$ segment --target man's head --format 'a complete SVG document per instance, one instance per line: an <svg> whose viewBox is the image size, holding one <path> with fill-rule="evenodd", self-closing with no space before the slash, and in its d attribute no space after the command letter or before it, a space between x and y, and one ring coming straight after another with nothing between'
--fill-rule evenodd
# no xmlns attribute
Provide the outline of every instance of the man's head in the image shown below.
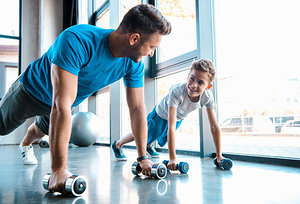
<svg viewBox="0 0 300 204"><path fill-rule="evenodd" d="M155 48L159 46L161 40L161 36L169 34L171 31L171 26L170 22L165 19L162 15L157 8L149 4L142 4L134 7L129 10L125 15L117 30L123 34L128 35L129 44L131 49L128 54L130 58L136 62L139 62L143 56L153 56Z"/></svg>
<svg viewBox="0 0 300 204"><path fill-rule="evenodd" d="M192 64L190 72L187 78L187 84L186 86L188 95L190 99L194 98L197 99L204 90L207 90L211 88L216 75L216 71L213 64L210 60L203 59L199 59L201 60L196 61Z"/></svg>

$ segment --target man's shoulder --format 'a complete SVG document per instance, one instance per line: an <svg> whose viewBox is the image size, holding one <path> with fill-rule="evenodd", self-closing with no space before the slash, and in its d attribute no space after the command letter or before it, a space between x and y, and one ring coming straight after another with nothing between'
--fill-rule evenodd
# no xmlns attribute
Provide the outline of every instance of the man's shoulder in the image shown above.
<svg viewBox="0 0 300 204"><path fill-rule="evenodd" d="M70 32L78 36L78 37L82 36L83 37L87 37L89 36L93 38L100 38L108 36L108 35L115 30L111 29L106 29L98 27L93 25L85 24L80 24L69 27L62 32Z"/></svg>

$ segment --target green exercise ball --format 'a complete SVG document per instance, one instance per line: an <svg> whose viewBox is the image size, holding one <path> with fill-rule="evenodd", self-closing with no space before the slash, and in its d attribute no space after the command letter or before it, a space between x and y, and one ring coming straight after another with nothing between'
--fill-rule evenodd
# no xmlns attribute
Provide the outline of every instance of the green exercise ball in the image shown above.
<svg viewBox="0 0 300 204"><path fill-rule="evenodd" d="M72 125L71 136L70 141L74 144L81 147L86 147L91 145L95 143L96 142L96 138L99 137L100 133L100 122L97 116L94 114L90 112L81 112L74 114L72 117Z"/></svg>

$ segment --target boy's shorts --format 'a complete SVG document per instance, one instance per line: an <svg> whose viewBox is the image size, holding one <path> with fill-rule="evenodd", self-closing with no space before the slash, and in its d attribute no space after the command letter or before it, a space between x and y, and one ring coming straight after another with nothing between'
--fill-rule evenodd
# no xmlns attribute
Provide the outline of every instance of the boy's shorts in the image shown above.
<svg viewBox="0 0 300 204"><path fill-rule="evenodd" d="M25 88L22 83L21 84L18 78L13 84L0 102L0 135L4 135L8 134L25 122L25 120L34 116L37 116L35 122L37 126L44 134L48 134L49 128L49 120L51 109L51 107L38 100L29 93Z"/></svg>
<svg viewBox="0 0 300 204"><path fill-rule="evenodd" d="M148 128L148 136L147 145L148 145L157 140L159 145L162 147L166 144L168 140L167 141L168 122L168 121L161 118L156 112L156 106L155 106L152 112L147 116ZM182 122L182 120L176 122L176 131Z"/></svg>

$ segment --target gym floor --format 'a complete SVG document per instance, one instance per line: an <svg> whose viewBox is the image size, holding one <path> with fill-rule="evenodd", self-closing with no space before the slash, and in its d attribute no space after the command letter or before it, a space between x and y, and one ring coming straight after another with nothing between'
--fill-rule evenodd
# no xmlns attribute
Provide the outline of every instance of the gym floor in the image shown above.
<svg viewBox="0 0 300 204"><path fill-rule="evenodd" d="M50 158L49 149L40 147L35 144L34 148L39 164L32 166L24 166L21 161L21 156L18 151L18 146L12 145L0 146L0 204L13 203L108 203L114 204L123 203L129 204L140 203L202 203L213 204L226 203L230 204L239 203L263 204L278 203L300 203L300 170L297 168L235 161L231 170L223 170L215 167L211 158L202 159L195 157L178 155L178 161L185 161L189 163L190 167L189 173L185 175L175 174L167 175L165 179L159 180L142 177L136 177L131 172L131 166L136 157L136 150L124 149L129 161L120 162L116 161L110 148L105 146L75 147L69 147L69 169L72 173L82 175L86 177L88 181L88 188L81 197L70 198L48 193L42 186L42 178L50 169ZM160 158L152 161L161 163L164 159L168 159L168 154L161 153Z"/></svg>

